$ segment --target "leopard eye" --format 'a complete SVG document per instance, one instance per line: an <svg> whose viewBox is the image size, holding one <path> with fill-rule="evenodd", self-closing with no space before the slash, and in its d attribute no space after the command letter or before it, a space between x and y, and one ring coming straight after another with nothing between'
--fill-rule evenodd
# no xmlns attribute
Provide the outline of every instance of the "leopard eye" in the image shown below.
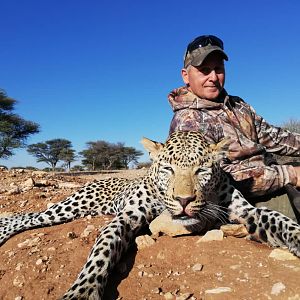
<svg viewBox="0 0 300 300"><path fill-rule="evenodd" d="M162 170L172 174L174 174L174 169L173 171L172 167L168 166L164 166L162 169Z"/></svg>
<svg viewBox="0 0 300 300"><path fill-rule="evenodd" d="M209 170L210 169L203 167L198 168L195 172L195 175L203 174L208 172Z"/></svg>

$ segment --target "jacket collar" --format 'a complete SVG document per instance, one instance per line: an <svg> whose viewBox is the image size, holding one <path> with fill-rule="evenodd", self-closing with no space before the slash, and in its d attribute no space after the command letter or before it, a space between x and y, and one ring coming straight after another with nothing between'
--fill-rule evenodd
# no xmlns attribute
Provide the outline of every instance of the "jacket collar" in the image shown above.
<svg viewBox="0 0 300 300"><path fill-rule="evenodd" d="M197 96L190 91L189 92L188 88L185 86L172 90L168 96L168 98L169 102L174 112L178 110L185 109L185 108L196 109L203 109L201 108L210 109L218 109L224 107L224 103L226 96L228 96L224 88L217 99L213 101L201 98Z"/></svg>

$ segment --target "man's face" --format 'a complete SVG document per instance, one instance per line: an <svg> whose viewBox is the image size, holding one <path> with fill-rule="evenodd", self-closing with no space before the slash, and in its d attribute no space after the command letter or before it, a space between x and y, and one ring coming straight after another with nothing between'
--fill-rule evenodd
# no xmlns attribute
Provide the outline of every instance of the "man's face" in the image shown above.
<svg viewBox="0 0 300 300"><path fill-rule="evenodd" d="M188 85L190 90L196 95L201 98L212 100L216 99L218 97L224 86L225 80L225 74L224 61L221 55L217 52L213 52L208 55L201 65L197 67L190 66L186 69L182 69L182 77L184 82Z"/></svg>

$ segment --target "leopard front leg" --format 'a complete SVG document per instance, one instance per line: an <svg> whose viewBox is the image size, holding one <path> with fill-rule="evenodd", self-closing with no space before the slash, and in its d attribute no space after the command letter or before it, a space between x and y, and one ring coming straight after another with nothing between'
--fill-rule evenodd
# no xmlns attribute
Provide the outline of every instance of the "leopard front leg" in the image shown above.
<svg viewBox="0 0 300 300"><path fill-rule="evenodd" d="M229 220L236 221L245 225L250 235L251 235L256 239L273 247L280 246L286 246L289 250L291 252L300 258L300 226L291 219L278 212L265 208L255 208L248 202L238 190L234 189L229 201L228 209L229 215Z"/></svg>
<svg viewBox="0 0 300 300"><path fill-rule="evenodd" d="M62 299L64 300L87 299L102 299L107 279L108 276L120 259L122 254L126 251L139 230L144 226L160 212L160 208L156 209L145 204L143 204L135 208L128 204L121 212L119 212L116 216L109 224L102 229L89 256L87 261L74 283Z"/></svg>

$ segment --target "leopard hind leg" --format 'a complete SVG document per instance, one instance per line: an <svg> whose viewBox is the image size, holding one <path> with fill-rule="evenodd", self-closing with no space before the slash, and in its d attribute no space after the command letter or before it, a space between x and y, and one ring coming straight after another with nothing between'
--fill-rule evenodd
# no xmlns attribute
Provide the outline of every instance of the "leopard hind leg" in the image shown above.
<svg viewBox="0 0 300 300"><path fill-rule="evenodd" d="M12 236L18 233L29 229L54 225L71 221L77 218L82 217L88 214L96 215L103 214L115 214L116 212L114 201L115 197L127 181L121 180L115 178L91 183L85 186L68 198L60 202L55 204L46 210L41 212L21 214L2 218L0 220L0 245ZM114 189L115 193L110 192L108 193L104 193L111 188L113 183L118 184L119 189Z"/></svg>

